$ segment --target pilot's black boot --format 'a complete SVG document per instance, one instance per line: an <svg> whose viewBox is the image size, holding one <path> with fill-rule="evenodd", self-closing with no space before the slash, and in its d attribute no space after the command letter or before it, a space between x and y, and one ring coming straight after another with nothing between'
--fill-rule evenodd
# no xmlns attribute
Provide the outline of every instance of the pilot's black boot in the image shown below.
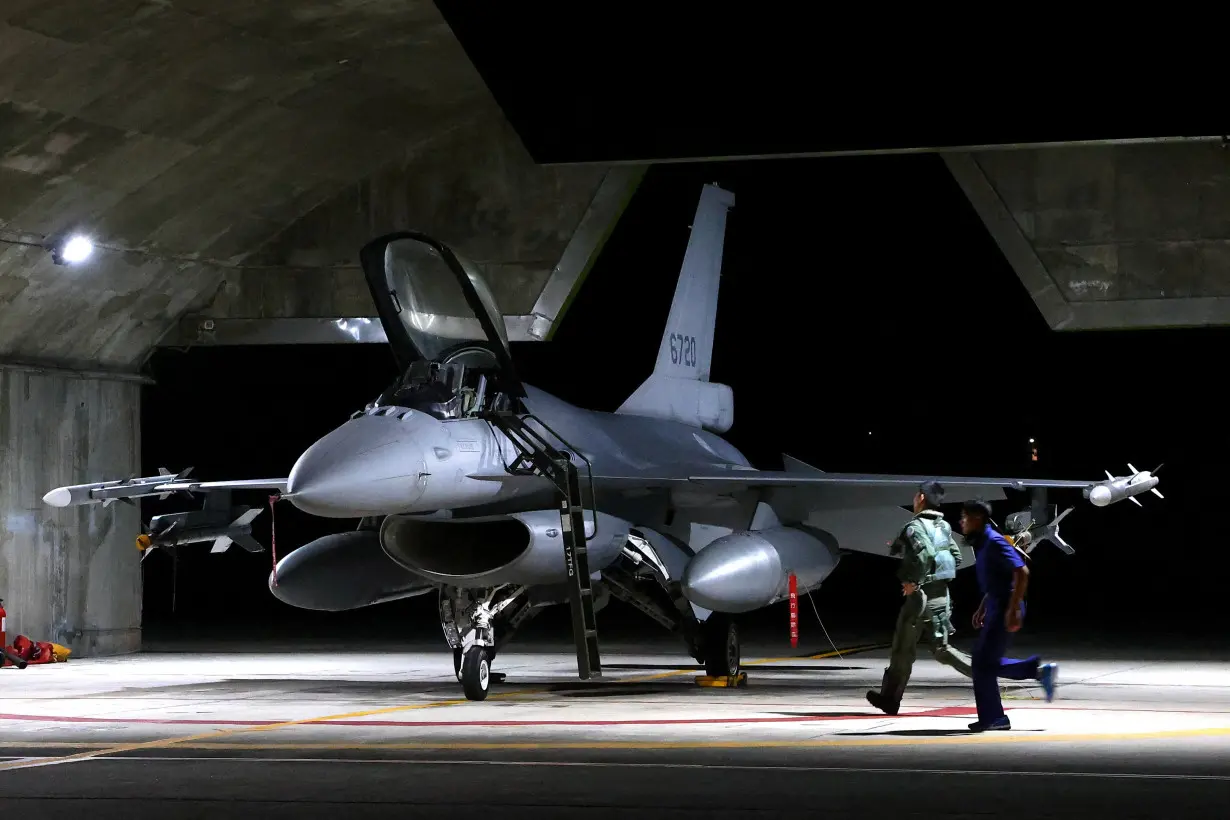
<svg viewBox="0 0 1230 820"><path fill-rule="evenodd" d="M891 716L897 715L899 710L900 702L903 692L899 681L886 669L883 677L880 691L872 690L867 692L866 697L869 703L876 708Z"/></svg>

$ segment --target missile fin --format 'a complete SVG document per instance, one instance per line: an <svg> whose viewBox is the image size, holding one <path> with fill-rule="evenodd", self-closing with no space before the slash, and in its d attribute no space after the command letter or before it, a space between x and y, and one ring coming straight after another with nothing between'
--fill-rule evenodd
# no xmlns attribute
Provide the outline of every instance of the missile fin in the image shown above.
<svg viewBox="0 0 1230 820"><path fill-rule="evenodd" d="M228 536L221 536L215 540L211 549L211 553L221 553L226 551L234 543L232 538Z"/></svg>
<svg viewBox="0 0 1230 820"><path fill-rule="evenodd" d="M264 509L260 507L247 510L232 522L231 527L244 527L250 525L253 521Z"/></svg>
<svg viewBox="0 0 1230 820"><path fill-rule="evenodd" d="M261 544L248 534L244 533L236 533L231 536L236 544L250 553L262 553L266 550Z"/></svg>

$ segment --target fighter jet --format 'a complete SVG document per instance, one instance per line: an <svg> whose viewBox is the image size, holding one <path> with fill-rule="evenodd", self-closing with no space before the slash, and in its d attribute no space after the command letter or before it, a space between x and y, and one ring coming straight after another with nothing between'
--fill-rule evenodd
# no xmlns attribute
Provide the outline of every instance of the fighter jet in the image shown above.
<svg viewBox="0 0 1230 820"><path fill-rule="evenodd" d="M137 480L132 495L261 488L273 490L300 510L316 516L359 520L357 530L322 537L284 556L269 577L272 594L293 607L337 611L438 591L441 624L467 698L484 700L494 679L490 661L520 626L547 604L571 603L580 677L600 676L595 615L612 595L628 602L679 636L710 675L736 677L741 661L736 616L785 599L792 575L800 595L820 587L848 551L888 555L888 543L912 515L906 509L924 476L827 473L788 457L781 471L759 470L722 436L734 423L733 390L710 379L724 235L734 195L714 184L703 186L653 372L613 414L579 408L519 380L500 312L478 268L441 242L410 230L375 238L360 251L360 261L401 375L377 398L304 451L285 478L213 482ZM1107 482L939 476L951 500L1005 498L1004 490L1083 490L1098 504ZM52 490L44 501L61 507L125 495L125 489L105 483Z"/></svg>

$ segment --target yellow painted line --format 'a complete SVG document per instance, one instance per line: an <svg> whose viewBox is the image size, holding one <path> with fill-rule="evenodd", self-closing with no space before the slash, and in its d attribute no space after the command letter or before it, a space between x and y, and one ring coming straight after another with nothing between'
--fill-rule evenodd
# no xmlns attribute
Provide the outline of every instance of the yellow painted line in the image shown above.
<svg viewBox="0 0 1230 820"><path fill-rule="evenodd" d="M63 763L94 758L102 755L173 746L177 746L224 736L276 730L293 726L335 720L344 720L416 710L444 707L467 703L466 698L425 703L404 705L318 717L307 718L262 725L229 728L191 735L148 741L114 745L101 749L38 761L12 761L0 763L0 771ZM506 698L535 693L540 690L528 689L490 695L488 699L497 698Z"/></svg>
<svg viewBox="0 0 1230 820"><path fill-rule="evenodd" d="M264 725L227 728L204 733L131 743L109 745L89 751L36 761L23 760L0 762L0 771L59 764L95 758L99 756L173 746L193 749L230 747L214 745L192 746L195 741L205 741L220 737L271 731L304 724L315 724L416 710L460 705L470 702L463 698L417 704L413 704L286 721ZM638 678L613 680L617 685L693 673L698 670L680 670ZM544 687L531 688L489 695L488 700L544 693ZM747 666L798 659L794 658L772 658L749 662ZM495 745L489 748L556 748L551 746ZM428 744L420 747L412 745L404 748L410 749L455 748ZM810 656L806 659L820 659L836 656L835 652ZM849 649L841 655L876 647L867 647ZM366 747L352 747L343 745L329 748L345 749ZM241 744L233 748L262 748ZM90 748L87 746L70 744L69 748ZM19 743L20 748L37 748L33 745L23 746ZM570 746L561 746L557 748L574 748ZM581 746L575 748L600 748ZM299 748L292 745L285 748Z"/></svg>
<svg viewBox="0 0 1230 820"><path fill-rule="evenodd" d="M188 742L184 738L171 741L178 749L206 751L296 751L300 752L427 751L623 751L791 749L916 746L1165 740L1204 737L1230 737L1230 727L1140 732L1043 734L1033 733L992 732L963 735L902 737L898 736L866 737L838 736L823 740L733 741L488 742L312 743L266 743ZM153 747L160 744L106 744L5 741L0 747L28 749L73 747L78 748L97 747L98 751L84 754L95 756ZM50 758L44 763L76 758Z"/></svg>

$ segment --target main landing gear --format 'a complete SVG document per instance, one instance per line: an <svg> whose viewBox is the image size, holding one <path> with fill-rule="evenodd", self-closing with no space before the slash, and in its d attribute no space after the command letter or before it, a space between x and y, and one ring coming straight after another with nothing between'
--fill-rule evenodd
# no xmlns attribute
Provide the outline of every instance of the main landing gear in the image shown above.
<svg viewBox="0 0 1230 820"><path fill-rule="evenodd" d="M741 650L739 634L735 621L728 615L720 613L712 613L702 626L703 644L703 661L707 675L711 677L738 677L741 665Z"/></svg>
<svg viewBox="0 0 1230 820"><path fill-rule="evenodd" d="M705 667L706 675L713 678L736 678L741 672L741 650L740 637L735 618L729 614L711 613L705 621L699 621L692 606L683 595L680 584L670 578L669 573L653 546L640 535L632 535L624 549L622 561L603 570L603 577L612 595L631 605L683 639L691 656Z"/></svg>

